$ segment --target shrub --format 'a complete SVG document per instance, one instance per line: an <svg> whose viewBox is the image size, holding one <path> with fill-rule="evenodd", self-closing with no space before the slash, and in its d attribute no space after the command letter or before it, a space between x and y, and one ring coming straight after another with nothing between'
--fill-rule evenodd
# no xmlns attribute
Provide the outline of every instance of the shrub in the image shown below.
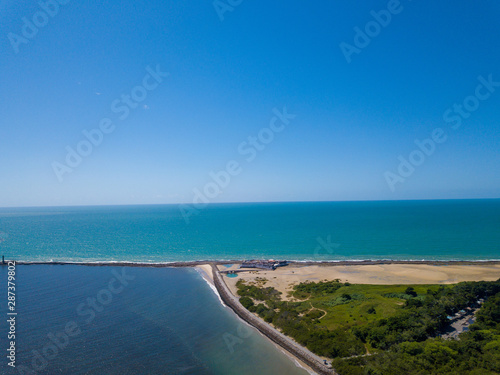
<svg viewBox="0 0 500 375"><path fill-rule="evenodd" d="M249 307L254 306L254 303L252 299L248 297L244 296L246 297L241 297L239 301L246 309L249 309Z"/></svg>

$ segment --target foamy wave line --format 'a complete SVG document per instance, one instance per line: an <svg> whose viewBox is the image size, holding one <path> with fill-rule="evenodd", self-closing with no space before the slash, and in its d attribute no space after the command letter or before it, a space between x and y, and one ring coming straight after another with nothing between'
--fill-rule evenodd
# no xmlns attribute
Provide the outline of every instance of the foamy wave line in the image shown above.
<svg viewBox="0 0 500 375"><path fill-rule="evenodd" d="M5 259L8 260L15 260L18 264L47 265L53 264L70 265L119 265L142 266L187 267L200 265L210 263L222 264L242 262L245 259L212 259L184 261L166 261L162 262L152 261L144 261L96 260L66 260L62 259L58 260L51 259L45 260L35 259L37 260L27 260ZM383 259L350 259L328 260L307 259L293 260L288 260L289 263L294 264L352 264L375 263L445 263L466 262L473 263L500 262L500 259L450 258L452 259L440 258L404 259L403 258L387 258ZM258 259L267 260L267 258L253 258Z"/></svg>
<svg viewBox="0 0 500 375"><path fill-rule="evenodd" d="M99 261L87 260L55 260L51 259L47 260L21 260L11 259L20 264L26 264L41 265L45 264L48 265L52 264L79 265L120 265L143 266L173 266L180 265L193 266L197 265L206 264L210 262L215 262L210 260L194 261L167 261L163 262L143 261L128 261L108 260L104 261L100 260Z"/></svg>
<svg viewBox="0 0 500 375"><path fill-rule="evenodd" d="M198 267L194 267L194 268L201 276L218 298L223 307L227 307L224 303L217 289L213 283L209 278L205 271Z"/></svg>
<svg viewBox="0 0 500 375"><path fill-rule="evenodd" d="M304 370L310 375L316 375L318 374L311 369L312 368L305 367L302 365L296 357L289 353L279 346L277 344L277 346L282 352L284 354L293 361L296 366L296 367L300 368Z"/></svg>

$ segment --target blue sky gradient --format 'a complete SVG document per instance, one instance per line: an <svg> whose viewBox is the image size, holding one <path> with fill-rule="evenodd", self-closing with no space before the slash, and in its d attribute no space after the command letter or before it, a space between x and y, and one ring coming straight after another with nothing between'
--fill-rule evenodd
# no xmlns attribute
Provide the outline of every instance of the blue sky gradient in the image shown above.
<svg viewBox="0 0 500 375"><path fill-rule="evenodd" d="M362 29L375 18L370 12L387 10L391 1L348 2L322 1L318 3L243 1L219 17L212 1L168 1L150 0L142 2L88 1L64 3L32 39L13 48L12 34L22 36L23 16L29 21L43 8L36 1L18 2L0 0L0 109L2 116L0 131L0 206L34 206L108 204L156 204L193 202L193 188L202 191L212 180L209 173L223 170L231 159L238 162L241 170L210 202L480 198L500 198L500 88L482 89L489 97L479 101L457 129L442 118L446 110L474 95L481 77L500 83L500 5L493 0L476 3L447 1L439 2L402 0L386 26L347 61L339 45L344 42L354 46L355 28ZM54 162L64 165L68 150L86 139L81 131L98 128L103 117L111 119L115 128L69 173L64 173L61 180L54 171ZM295 116L249 163L237 148L250 137L257 136L284 107ZM121 121L111 104L141 84L149 69L170 73ZM447 137L407 176L388 184L388 172L398 177L399 155L406 159L417 149L414 141L428 139L436 128L442 128Z"/></svg>

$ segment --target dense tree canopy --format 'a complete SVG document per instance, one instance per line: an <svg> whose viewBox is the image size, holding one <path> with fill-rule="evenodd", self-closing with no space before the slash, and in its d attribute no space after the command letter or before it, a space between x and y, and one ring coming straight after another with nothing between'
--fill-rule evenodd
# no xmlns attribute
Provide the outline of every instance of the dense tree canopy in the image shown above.
<svg viewBox="0 0 500 375"><path fill-rule="evenodd" d="M247 308L317 354L334 359L334 367L341 375L356 374L370 375L431 374L459 374L484 375L500 373L500 280L493 282L465 282L449 286L431 286L426 290L416 286L397 287L387 286L389 292L376 297L385 301L397 301L398 308L386 315L378 313L384 304L375 305L377 300L373 294L362 292L374 286L353 285L336 281L309 282L296 285L292 295L300 301L282 301L280 293L273 288L248 284L240 280L237 284L241 303ZM479 299L487 300L476 313L476 321L467 332L461 333L458 340L444 340L438 336L450 325L448 317L467 307L476 307ZM350 317L359 316L364 318L352 318L342 326L329 326L320 320L330 312L334 313L339 307L352 311Z"/></svg>

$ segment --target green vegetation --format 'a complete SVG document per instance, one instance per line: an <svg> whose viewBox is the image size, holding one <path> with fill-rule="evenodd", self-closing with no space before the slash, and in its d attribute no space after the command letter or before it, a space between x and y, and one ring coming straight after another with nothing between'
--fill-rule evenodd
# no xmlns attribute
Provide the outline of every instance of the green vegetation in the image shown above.
<svg viewBox="0 0 500 375"><path fill-rule="evenodd" d="M354 285L337 281L307 282L296 285L291 295L295 301L282 301L280 292L265 286L265 282L249 283L240 280L237 284L242 303L250 310L320 356L334 358L334 367L341 375L352 374L374 375L409 374L500 374L500 280L493 282L465 282L449 286L437 285ZM437 336L449 325L448 316L476 303L481 298L488 299L477 313L477 322L470 326L470 331L460 334L460 340L443 340Z"/></svg>

